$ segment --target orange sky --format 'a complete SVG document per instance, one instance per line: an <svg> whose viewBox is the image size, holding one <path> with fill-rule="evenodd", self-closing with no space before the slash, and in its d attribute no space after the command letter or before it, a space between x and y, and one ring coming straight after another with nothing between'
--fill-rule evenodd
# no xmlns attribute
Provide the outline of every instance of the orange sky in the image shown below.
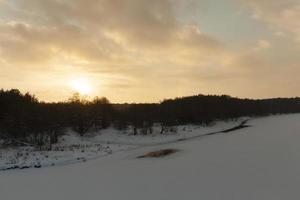
<svg viewBox="0 0 300 200"><path fill-rule="evenodd" d="M296 0L185 0L66 0L0 0L0 89L18 88L24 92L28 91L35 94L40 99L46 101L56 101L67 100L75 91L94 96L105 96L113 102L156 102L165 98L198 94L227 94L240 97L259 98L300 96L299 86L300 60L300 2Z"/></svg>

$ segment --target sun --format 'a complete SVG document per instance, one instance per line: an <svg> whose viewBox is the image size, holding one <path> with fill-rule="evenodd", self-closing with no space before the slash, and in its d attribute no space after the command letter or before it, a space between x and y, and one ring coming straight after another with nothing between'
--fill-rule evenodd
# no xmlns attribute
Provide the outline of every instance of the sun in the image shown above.
<svg viewBox="0 0 300 200"><path fill-rule="evenodd" d="M73 90L74 90L79 93L83 95L88 95L92 93L92 89L91 85L89 81L85 79L75 79L73 80L72 80L70 84Z"/></svg>

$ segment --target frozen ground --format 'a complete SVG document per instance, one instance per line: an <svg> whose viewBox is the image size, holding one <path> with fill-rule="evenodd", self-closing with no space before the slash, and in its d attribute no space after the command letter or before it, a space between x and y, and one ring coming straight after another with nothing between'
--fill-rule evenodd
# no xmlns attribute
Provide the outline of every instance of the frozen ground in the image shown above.
<svg viewBox="0 0 300 200"><path fill-rule="evenodd" d="M7 200L40 200L77 200L82 199L127 200L175 200L179 199L228 200L290 200L299 199L300 171L300 114L294 114L254 119L250 121L251 127L233 132L197 138L171 144L160 145L117 152L108 156L82 163L38 169L16 170L0 172L0 199ZM165 148L171 148L180 149L178 153L162 158L153 158L137 159L136 157L147 152Z"/></svg>
<svg viewBox="0 0 300 200"><path fill-rule="evenodd" d="M54 166L78 163L108 155L120 151L122 151L139 147L149 146L171 142L181 139L184 139L217 131L227 129L238 125L244 118L233 121L223 122L225 121L219 121L212 125L204 127L202 126L189 125L183 126L177 126L177 133L168 133L161 135L160 132L160 127L156 126L154 128L154 134L143 136L139 135L134 137L129 130L125 133L112 128L107 129L99 132L91 133L84 137L80 137L75 133L69 130L66 135L60 138L58 144L53 145L53 151L39 151L32 147L4 148L0 148L0 171L3 170L35 168Z"/></svg>

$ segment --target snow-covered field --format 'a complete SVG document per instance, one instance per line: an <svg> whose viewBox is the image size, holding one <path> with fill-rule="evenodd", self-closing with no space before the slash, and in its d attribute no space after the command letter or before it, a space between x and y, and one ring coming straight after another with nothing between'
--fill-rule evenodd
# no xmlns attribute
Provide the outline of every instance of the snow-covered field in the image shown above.
<svg viewBox="0 0 300 200"><path fill-rule="evenodd" d="M185 139L213 132L230 128L238 125L244 118L237 119L239 120L226 122L222 121L219 121L212 125L204 127L202 126L189 125L176 127L177 131L176 133L172 133L160 134L160 127L156 126L155 125L153 135L141 135L133 136L129 130L125 133L112 128L93 133L89 133L86 137L81 137L77 134L69 130L66 135L60 138L58 144L53 145L52 151L39 151L32 147L4 148L0 148L0 171L3 170L35 168L72 164L80 162L84 162L117 152L140 147L149 146L171 142L181 139Z"/></svg>
<svg viewBox="0 0 300 200"><path fill-rule="evenodd" d="M85 162L69 165L49 167L38 169L14 170L0 172L0 199L7 200L55 200L99 199L108 200L136 200L162 200L191 199L200 200L290 200L299 198L300 172L300 114L295 114L252 119L249 123L251 127L232 132L196 138L179 142L130 149L125 151L119 151L107 156ZM148 152L166 148L180 149L178 153L162 158L149 158L137 159L136 157Z"/></svg>

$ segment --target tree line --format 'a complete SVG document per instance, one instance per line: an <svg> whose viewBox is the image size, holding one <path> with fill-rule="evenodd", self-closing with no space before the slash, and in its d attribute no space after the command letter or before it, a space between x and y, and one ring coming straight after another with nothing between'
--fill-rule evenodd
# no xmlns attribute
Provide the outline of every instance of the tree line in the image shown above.
<svg viewBox="0 0 300 200"><path fill-rule="evenodd" d="M176 126L186 124L209 124L217 120L224 120L235 119L244 116L261 116L273 114L296 113L300 112L300 98L279 98L259 100L234 98L227 95L198 95L173 99L166 99L159 103L147 104L113 104L105 97L101 98L97 97L89 101L83 98L78 94L74 94L68 101L55 103L50 103L40 102L35 96L28 93L23 94L17 89L10 90L0 90L0 138L9 143L24 145L47 146L50 150L53 144L57 142L59 136L64 134L66 128L70 128L82 136L91 131L98 131L112 126L120 130L129 130L133 135L142 134L152 134L154 124L160 125L160 134L172 131L176 131Z"/></svg>

